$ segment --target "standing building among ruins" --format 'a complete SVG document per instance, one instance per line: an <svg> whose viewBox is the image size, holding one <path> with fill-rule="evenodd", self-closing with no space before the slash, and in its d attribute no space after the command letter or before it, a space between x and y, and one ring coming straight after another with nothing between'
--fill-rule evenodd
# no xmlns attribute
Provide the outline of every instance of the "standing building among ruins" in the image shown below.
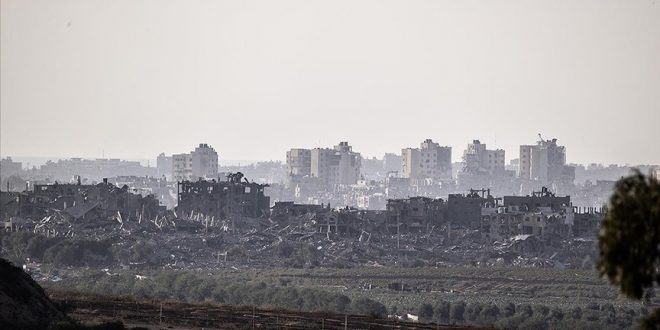
<svg viewBox="0 0 660 330"><path fill-rule="evenodd" d="M159 178L164 176L169 179L171 178L172 172L172 167L173 163L172 156L167 156L163 153L162 153L157 156L157 175Z"/></svg>
<svg viewBox="0 0 660 330"><path fill-rule="evenodd" d="M11 157L7 157L3 159L0 159L0 173L4 176L9 176L20 173L22 169L22 163L20 162L14 162Z"/></svg>
<svg viewBox="0 0 660 330"><path fill-rule="evenodd" d="M536 145L520 145L520 153L518 175L521 178L535 181L539 181L543 184L555 182L568 182L572 183L575 177L575 168L571 166L566 166L566 158L565 147L557 145L557 139L547 140L540 139Z"/></svg>
<svg viewBox="0 0 660 330"><path fill-rule="evenodd" d="M505 169L505 153L504 149L488 150L485 145L478 140L473 140L467 147L463 154L462 172L469 174L491 174L502 173Z"/></svg>
<svg viewBox="0 0 660 330"><path fill-rule="evenodd" d="M172 157L172 179L176 181L195 180L200 178L207 179L215 179L218 175L218 154L209 144L200 144L193 152L181 154L174 154Z"/></svg>
<svg viewBox="0 0 660 330"><path fill-rule="evenodd" d="M311 149L306 149L295 148L287 151L286 156L287 170L289 175L294 176L298 176L302 177L311 175Z"/></svg>
<svg viewBox="0 0 660 330"><path fill-rule="evenodd" d="M333 148L293 149L287 152L287 166L289 177L302 177L307 176L318 179L325 184L329 185L342 184L347 185L354 184L360 179L362 158L360 153L354 152L348 142L341 142Z"/></svg>
<svg viewBox="0 0 660 330"><path fill-rule="evenodd" d="M420 148L408 148L402 149L402 175L404 178L417 179L423 179L430 178L440 180L447 180L452 178L451 147L441 146L430 139L427 139L421 143Z"/></svg>
<svg viewBox="0 0 660 330"><path fill-rule="evenodd" d="M354 184L360 179L361 163L361 157L360 153L354 152L348 142L341 142L332 149L324 148L316 148L311 150L311 173L313 177L318 177L330 185L339 184Z"/></svg>
<svg viewBox="0 0 660 330"><path fill-rule="evenodd" d="M393 172L397 172L397 173L401 171L402 158L401 155L399 155L392 153L386 153L383 158L384 162L384 171L387 173Z"/></svg>

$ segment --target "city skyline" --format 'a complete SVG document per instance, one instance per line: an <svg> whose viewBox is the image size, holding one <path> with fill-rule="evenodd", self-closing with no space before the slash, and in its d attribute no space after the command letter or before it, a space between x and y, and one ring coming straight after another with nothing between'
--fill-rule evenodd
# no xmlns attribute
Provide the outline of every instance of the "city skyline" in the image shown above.
<svg viewBox="0 0 660 330"><path fill-rule="evenodd" d="M151 157L138 158L124 157L120 155L108 155L104 154L97 156L68 155L64 156L36 156L14 155L0 154L0 158L8 157L21 162L37 166L43 165L48 161L53 161L76 158L89 159L118 159L130 161L137 161L144 165L155 166L158 154ZM464 152L468 149L468 145L474 141L479 141L487 146L491 150L505 150L505 161L504 165L510 165L511 160L518 160L520 155L520 147L538 144L540 136L536 141L519 145L513 151L492 145L482 140L476 139L470 141L462 148L449 145L444 145L437 141L432 141L442 146L448 146L451 150L451 159L454 164L463 162ZM221 150L218 150L218 165L223 166L248 165L247 164L268 161L275 161L286 163L286 156L289 150L294 149L304 149L309 150L319 148L331 148L335 144L342 142L342 140L325 146L320 145L300 147L290 147L282 152L285 156L277 159L254 158L248 159L240 159L224 158ZM585 165L595 164L607 166L612 165L630 166L641 165L658 165L660 162L656 163L612 163L592 161L584 162L573 162L567 155L566 160L566 164ZM409 146L403 147L398 150L387 151L380 155L376 155L366 154L359 150L355 151L361 155L362 159L382 159L387 154L393 154L398 156L402 156L402 150L417 146L414 144ZM161 152L167 156L179 154L181 150L170 153ZM551 138L557 140L560 144L562 140ZM570 145L566 148L570 151ZM210 142L205 144L213 145Z"/></svg>

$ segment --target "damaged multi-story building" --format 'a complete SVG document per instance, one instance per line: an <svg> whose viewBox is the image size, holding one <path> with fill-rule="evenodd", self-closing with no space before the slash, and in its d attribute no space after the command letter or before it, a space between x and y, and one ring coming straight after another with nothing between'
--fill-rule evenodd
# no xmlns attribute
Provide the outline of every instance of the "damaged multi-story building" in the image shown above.
<svg viewBox="0 0 660 330"><path fill-rule="evenodd" d="M490 207L497 204L498 200L491 195L489 189L484 189L478 190L470 189L467 194L449 194L447 200L446 217L451 224L462 226L466 228L478 228L480 221L483 208Z"/></svg>
<svg viewBox="0 0 660 330"><path fill-rule="evenodd" d="M492 239L500 239L520 235L532 235L551 238L550 234L556 237L565 237L573 235L572 228L574 221L574 209L570 200L570 196L557 196L544 187L539 192L533 192L531 196L504 196L502 204L493 205L482 209L481 226L480 230L484 237Z"/></svg>
<svg viewBox="0 0 660 330"><path fill-rule="evenodd" d="M556 182L561 182L572 183L575 178L575 168L571 166L566 165L566 147L557 145L557 139L545 140L539 135L539 140L536 145L521 145L520 148L518 175L521 178L540 182L542 184L546 184Z"/></svg>
<svg viewBox="0 0 660 330"><path fill-rule="evenodd" d="M294 215L300 222L303 214L308 221L314 221L322 232L343 233L358 233L365 228L380 230L391 235L414 232L429 232L436 228L450 231L454 228L479 231L485 239L490 240L509 238L518 235L533 235L545 239L576 236L593 231L601 214L589 216L572 205L569 196L557 196L545 187L529 196L515 196L493 197L489 189L471 190L466 194L450 194L447 200L419 196L400 199L388 199L386 209L382 211L341 208L334 210L318 206L289 203L278 203L272 213L281 219ZM371 219L368 224L361 222L366 219Z"/></svg>
<svg viewBox="0 0 660 330"><path fill-rule="evenodd" d="M17 193L2 192L3 196L0 215L4 221L9 221L13 218L30 219L35 221L57 214L75 221L115 218L121 220L131 220L150 219L163 214L167 207L159 205L159 201L152 195L143 196L134 192L127 186L118 187L104 179L102 183L94 185L84 185L80 183L68 184L61 184L35 185L34 190Z"/></svg>
<svg viewBox="0 0 660 330"><path fill-rule="evenodd" d="M503 172L505 169L505 150L502 149L488 150L486 144L480 142L480 140L473 140L473 142L469 144L463 154L462 172L468 174L491 174Z"/></svg>
<svg viewBox="0 0 660 330"><path fill-rule="evenodd" d="M429 231L431 227L443 224L446 218L447 205L443 199L436 199L425 197L413 197L404 199L389 199L387 202L387 217L386 228L389 233L396 233L414 231Z"/></svg>
<svg viewBox="0 0 660 330"><path fill-rule="evenodd" d="M245 178L241 172L228 174L226 181L207 180L191 181L180 181L177 185L178 204L175 209L178 216L190 218L211 218L217 220L224 220L228 219L268 217L270 210L270 198L264 194L264 189L270 185L250 182Z"/></svg>

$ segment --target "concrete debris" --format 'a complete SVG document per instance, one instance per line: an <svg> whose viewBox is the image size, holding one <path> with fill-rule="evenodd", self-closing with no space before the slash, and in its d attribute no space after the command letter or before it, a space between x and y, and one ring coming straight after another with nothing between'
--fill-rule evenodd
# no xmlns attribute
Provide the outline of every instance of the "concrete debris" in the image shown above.
<svg viewBox="0 0 660 330"><path fill-rule="evenodd" d="M445 266L470 264L481 267L503 266L581 268L596 258L595 231L604 214L602 210L584 210L571 206L570 197L558 197L544 189L532 196L495 198L486 190L471 190L467 195L453 195L446 199L419 197L388 200L386 210L362 210L348 207L331 208L329 204L298 204L291 202L278 202L269 210L269 199L263 193L266 185L246 181L240 173L227 175L227 181L179 182L179 205L175 211L167 211L152 199L106 183L95 185L75 184L40 186L33 192L2 196L2 216L5 232L28 231L44 237L75 241L81 239L108 243L112 256L93 259L107 267L193 269L210 269L220 267L340 267L397 265L408 266Z"/></svg>

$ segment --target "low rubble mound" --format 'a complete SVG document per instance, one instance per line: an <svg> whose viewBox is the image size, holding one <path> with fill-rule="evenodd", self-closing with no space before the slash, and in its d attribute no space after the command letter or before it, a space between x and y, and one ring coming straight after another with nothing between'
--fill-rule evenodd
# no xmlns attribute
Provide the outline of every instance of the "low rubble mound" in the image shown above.
<svg viewBox="0 0 660 330"><path fill-rule="evenodd" d="M46 328L51 324L63 322L68 323L68 319L48 297L42 288L27 274L19 268L14 266L6 260L0 258L0 328L5 329L41 329Z"/></svg>

